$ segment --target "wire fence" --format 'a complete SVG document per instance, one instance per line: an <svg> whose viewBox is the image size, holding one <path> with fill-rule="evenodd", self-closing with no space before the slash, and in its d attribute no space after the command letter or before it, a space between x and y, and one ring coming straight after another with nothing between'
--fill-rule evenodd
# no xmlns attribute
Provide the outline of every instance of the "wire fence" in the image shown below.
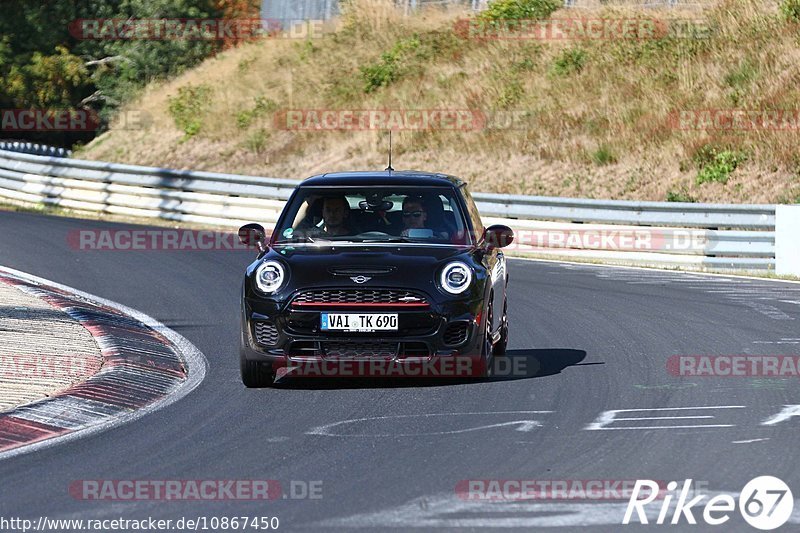
<svg viewBox="0 0 800 533"><path fill-rule="evenodd" d="M564 7L571 8L597 8L622 6L645 8L701 8L713 6L717 0L707 0L703 1L691 0L648 0L644 1L640 0L564 0Z"/></svg>
<svg viewBox="0 0 800 533"><path fill-rule="evenodd" d="M340 14L340 0L265 0L262 6L262 18L266 19L287 21L312 20L328 20ZM715 4L718 0L564 0L564 7L569 8L595 9L607 7L622 6L645 8L676 8L699 9L709 7ZM411 13L421 8L434 6L449 7L461 6L469 8L474 11L479 11L485 9L491 0L394 0L395 5L406 13Z"/></svg>

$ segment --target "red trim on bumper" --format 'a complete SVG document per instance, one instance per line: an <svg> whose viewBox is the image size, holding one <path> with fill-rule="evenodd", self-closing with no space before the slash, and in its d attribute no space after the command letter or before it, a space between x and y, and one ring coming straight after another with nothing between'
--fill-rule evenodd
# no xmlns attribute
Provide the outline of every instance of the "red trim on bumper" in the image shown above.
<svg viewBox="0 0 800 533"><path fill-rule="evenodd" d="M354 308L363 307L385 307L389 308L396 307L413 307L418 308L425 307L429 307L429 303L342 303L320 302L293 302L290 306L297 307L356 307Z"/></svg>

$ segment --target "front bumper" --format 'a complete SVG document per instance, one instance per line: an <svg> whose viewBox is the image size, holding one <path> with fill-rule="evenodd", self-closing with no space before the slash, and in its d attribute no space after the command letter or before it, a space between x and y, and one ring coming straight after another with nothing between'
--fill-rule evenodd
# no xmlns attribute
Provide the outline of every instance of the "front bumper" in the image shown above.
<svg viewBox="0 0 800 533"><path fill-rule="evenodd" d="M322 305L311 308L298 308L291 305L290 301L278 302L263 298L244 297L242 309L241 355L248 360L269 363L276 367L311 361L391 361L395 362L426 361L457 356L480 356L483 336L481 315L483 299L473 299L436 301L428 296L428 307L409 309L375 306L367 308L355 305L342 309ZM363 333L321 331L319 315L323 312L341 312L398 313L398 330Z"/></svg>

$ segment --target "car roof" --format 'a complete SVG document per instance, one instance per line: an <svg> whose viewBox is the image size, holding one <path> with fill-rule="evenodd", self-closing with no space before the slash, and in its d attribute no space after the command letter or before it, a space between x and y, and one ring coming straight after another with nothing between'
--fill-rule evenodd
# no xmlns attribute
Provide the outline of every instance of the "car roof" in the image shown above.
<svg viewBox="0 0 800 533"><path fill-rule="evenodd" d="M312 176L301 182L300 186L381 186L439 186L460 187L464 183L461 179L454 176L438 173L408 170L399 171L357 171L330 173Z"/></svg>

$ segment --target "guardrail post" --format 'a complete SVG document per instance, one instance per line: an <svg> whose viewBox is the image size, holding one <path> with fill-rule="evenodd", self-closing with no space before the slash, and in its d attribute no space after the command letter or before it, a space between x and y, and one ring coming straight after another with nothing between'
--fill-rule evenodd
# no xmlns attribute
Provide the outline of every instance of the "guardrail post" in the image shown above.
<svg viewBox="0 0 800 533"><path fill-rule="evenodd" d="M776 210L776 231L775 236L776 258L776 273L780 275L789 275L800 276L800 205L777 205Z"/></svg>

